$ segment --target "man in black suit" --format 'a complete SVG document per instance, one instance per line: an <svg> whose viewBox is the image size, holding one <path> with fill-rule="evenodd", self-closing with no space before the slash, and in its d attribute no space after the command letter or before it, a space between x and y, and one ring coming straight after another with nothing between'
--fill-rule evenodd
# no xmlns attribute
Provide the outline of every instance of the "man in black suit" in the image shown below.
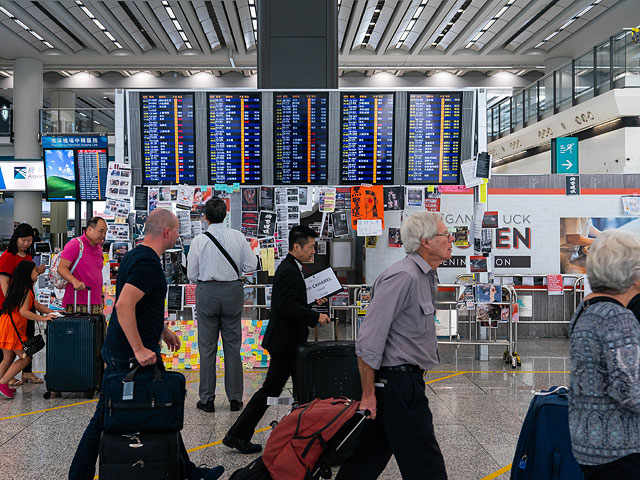
<svg viewBox="0 0 640 480"><path fill-rule="evenodd" d="M302 263L312 262L315 251L315 239L318 235L307 226L296 226L289 233L289 253L277 269L273 285L270 319L262 345L270 353L270 363L263 386L254 395L240 416L229 430L222 443L243 453L256 453L262 450L262 446L250 442L255 429L267 409L267 397L279 397L290 375L294 379L295 356L297 347L308 339L309 327L327 324L330 320L329 316L313 311L308 307L306 288L302 271ZM321 306L327 299L320 299L315 302Z"/></svg>

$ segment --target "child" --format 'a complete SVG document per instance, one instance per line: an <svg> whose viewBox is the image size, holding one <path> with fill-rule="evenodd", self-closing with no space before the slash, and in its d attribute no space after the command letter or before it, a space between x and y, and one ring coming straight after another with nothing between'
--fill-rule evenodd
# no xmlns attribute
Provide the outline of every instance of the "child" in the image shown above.
<svg viewBox="0 0 640 480"><path fill-rule="evenodd" d="M0 311L0 346L3 350L4 357L0 367L0 394L8 398L14 398L15 389L9 387L8 382L31 361L31 356L25 356L21 342L26 340L26 333L27 321L52 321L56 316L53 311L35 301L33 290L33 285L38 276L38 271L34 262L25 259L19 263L14 272L10 282L5 300ZM43 314L49 314L44 317L32 312L32 308ZM14 362L15 356L19 356L18 360ZM16 328L20 334L16 334ZM15 325L15 330L11 319Z"/></svg>

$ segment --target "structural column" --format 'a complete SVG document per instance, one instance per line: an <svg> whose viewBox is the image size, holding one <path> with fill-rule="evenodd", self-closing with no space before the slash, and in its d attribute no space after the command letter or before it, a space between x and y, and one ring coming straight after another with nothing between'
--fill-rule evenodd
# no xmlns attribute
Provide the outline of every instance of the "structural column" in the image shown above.
<svg viewBox="0 0 640 480"><path fill-rule="evenodd" d="M75 92L70 90L53 90L50 94L50 104L52 109L59 109L57 113L57 128L56 133L62 133L73 134L75 130ZM52 242L54 247L63 247L67 232L67 218L74 218L74 214L69 213L69 202L51 202L50 207L50 230Z"/></svg>
<svg viewBox="0 0 640 480"><path fill-rule="evenodd" d="M19 160L41 160L41 147L38 140L40 108L43 104L43 65L40 60L27 58L17 58L14 63L13 91L14 145L14 159ZM26 222L38 229L42 230L42 192L14 192L14 222Z"/></svg>

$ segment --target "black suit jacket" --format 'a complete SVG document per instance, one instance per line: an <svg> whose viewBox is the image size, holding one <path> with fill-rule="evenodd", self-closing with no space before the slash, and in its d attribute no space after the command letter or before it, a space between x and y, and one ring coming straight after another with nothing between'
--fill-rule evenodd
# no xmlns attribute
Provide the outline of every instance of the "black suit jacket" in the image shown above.
<svg viewBox="0 0 640 480"><path fill-rule="evenodd" d="M305 282L293 256L288 254L276 271L275 278L273 284L270 320L262 344L270 353L289 354L295 352L296 348L307 340L309 327L314 327L318 321L320 314L308 308Z"/></svg>

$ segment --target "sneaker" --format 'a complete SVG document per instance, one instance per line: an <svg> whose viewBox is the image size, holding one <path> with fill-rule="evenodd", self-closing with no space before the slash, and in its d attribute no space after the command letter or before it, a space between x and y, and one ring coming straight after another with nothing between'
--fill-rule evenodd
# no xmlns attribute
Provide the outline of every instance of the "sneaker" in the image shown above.
<svg viewBox="0 0 640 480"><path fill-rule="evenodd" d="M11 389L8 385L9 384L1 384L0 382L0 394L8 399L13 399L15 394L15 389Z"/></svg>
<svg viewBox="0 0 640 480"><path fill-rule="evenodd" d="M250 441L245 441L227 434L224 438L222 442L226 447L237 449L240 453L245 454L252 454L260 452L262 450L262 446L258 444L251 443Z"/></svg>
<svg viewBox="0 0 640 480"><path fill-rule="evenodd" d="M189 480L215 480L222 476L225 470L223 466L219 466L212 468L208 468L205 464L196 467L192 474L189 476Z"/></svg>
<svg viewBox="0 0 640 480"><path fill-rule="evenodd" d="M204 403L199 400L196 406L197 408L206 412L209 413L215 412L214 400L207 401L209 402Z"/></svg>
<svg viewBox="0 0 640 480"><path fill-rule="evenodd" d="M243 403L242 401L234 400L230 400L230 411L240 411L243 407Z"/></svg>

